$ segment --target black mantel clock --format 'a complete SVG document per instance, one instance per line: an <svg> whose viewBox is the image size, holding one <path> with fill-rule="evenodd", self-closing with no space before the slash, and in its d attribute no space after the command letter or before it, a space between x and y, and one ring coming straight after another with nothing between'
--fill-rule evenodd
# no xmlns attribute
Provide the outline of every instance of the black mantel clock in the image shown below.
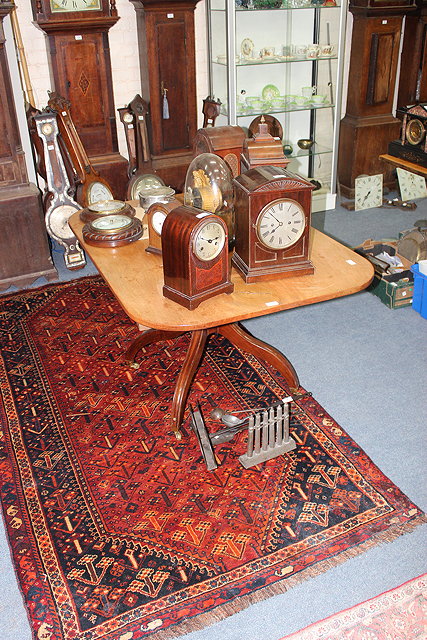
<svg viewBox="0 0 427 640"><path fill-rule="evenodd" d="M31 0L34 19L39 28L47 34L47 47L52 86L52 90L70 102L70 113L87 154L96 170L107 180L117 198L124 199L125 193L127 161L118 153L118 148L108 31L119 19L114 0Z"/></svg>

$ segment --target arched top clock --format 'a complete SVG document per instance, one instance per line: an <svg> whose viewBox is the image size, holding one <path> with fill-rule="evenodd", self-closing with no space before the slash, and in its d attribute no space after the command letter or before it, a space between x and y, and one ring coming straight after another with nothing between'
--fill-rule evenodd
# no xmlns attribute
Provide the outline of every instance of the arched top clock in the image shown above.
<svg viewBox="0 0 427 640"><path fill-rule="evenodd" d="M112 24L114 24L118 19L115 0L33 0L32 4L34 20L41 26L43 30L49 31L49 24L55 30L60 24L64 28L74 29L77 25L79 29L84 28L85 21L89 21L93 26L93 21L100 23L113 19Z"/></svg>

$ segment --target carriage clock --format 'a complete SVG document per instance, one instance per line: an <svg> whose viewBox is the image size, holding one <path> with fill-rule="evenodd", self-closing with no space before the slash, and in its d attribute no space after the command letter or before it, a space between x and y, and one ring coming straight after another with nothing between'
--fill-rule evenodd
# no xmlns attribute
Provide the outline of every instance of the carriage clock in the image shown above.
<svg viewBox="0 0 427 640"><path fill-rule="evenodd" d="M81 208L79 204L68 195L70 185L58 144L58 128L55 113L43 113L33 116L40 137L43 141L47 183L48 196L45 200L45 219L47 231L51 237L64 247L65 251L64 256L65 263L68 269L78 269L84 267L86 263L84 253L68 223L70 216Z"/></svg>
<svg viewBox="0 0 427 640"><path fill-rule="evenodd" d="M246 283L288 276L310 274L314 272L314 267L309 258L309 244L311 209L311 199L313 184L286 169L267 165L253 168L234 179L235 199L234 207L235 215L235 251L231 261Z"/></svg>

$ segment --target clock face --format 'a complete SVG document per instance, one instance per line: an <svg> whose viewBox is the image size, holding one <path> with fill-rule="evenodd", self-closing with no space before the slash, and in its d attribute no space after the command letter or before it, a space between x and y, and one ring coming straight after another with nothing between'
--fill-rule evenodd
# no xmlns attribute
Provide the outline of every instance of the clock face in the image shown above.
<svg viewBox="0 0 427 640"><path fill-rule="evenodd" d="M355 179L355 210L362 210L382 206L383 202L383 175L381 174L360 176Z"/></svg>
<svg viewBox="0 0 427 640"><path fill-rule="evenodd" d="M201 261L209 261L214 259L220 254L224 247L226 234L222 225L217 222L210 221L199 227L194 240L194 253Z"/></svg>
<svg viewBox="0 0 427 640"><path fill-rule="evenodd" d="M89 205L91 205L99 201L113 200L113 195L110 190L107 186L100 182L95 181L90 185L88 190L87 197Z"/></svg>
<svg viewBox="0 0 427 640"><path fill-rule="evenodd" d="M65 12L71 12L97 10L101 10L101 0L50 0L50 4L52 13Z"/></svg>
<svg viewBox="0 0 427 640"><path fill-rule="evenodd" d="M123 115L123 121L128 124L133 123L133 116L131 113L127 112Z"/></svg>
<svg viewBox="0 0 427 640"><path fill-rule="evenodd" d="M426 179L422 176L410 172L398 167L397 172L400 194L403 201L427 197Z"/></svg>
<svg viewBox="0 0 427 640"><path fill-rule="evenodd" d="M425 135L425 130L423 125L421 121L417 119L413 119L408 122L406 129L406 138L409 143L413 145L418 145L423 139Z"/></svg>
<svg viewBox="0 0 427 640"><path fill-rule="evenodd" d="M46 123L42 125L41 128L42 133L46 136L48 136L53 133L54 129L53 125L49 123Z"/></svg>
<svg viewBox="0 0 427 640"><path fill-rule="evenodd" d="M122 230L128 227L132 224L132 218L125 215L109 215L93 220L91 224L92 229L109 233L114 233L119 230Z"/></svg>
<svg viewBox="0 0 427 640"><path fill-rule="evenodd" d="M54 236L63 240L73 239L75 236L68 223L69 217L79 209L70 205L60 205L51 212L49 216L49 225Z"/></svg>
<svg viewBox="0 0 427 640"><path fill-rule="evenodd" d="M141 191L149 190L154 187L161 187L165 185L162 179L155 175L147 174L143 174L136 180L132 186L131 197L130 199L133 200L138 199Z"/></svg>
<svg viewBox="0 0 427 640"><path fill-rule="evenodd" d="M306 221L306 217L303 207L297 202L293 200L284 198L280 198L268 204L261 210L256 221L256 231L259 241L265 246L271 249L284 249L291 246L297 242L304 232Z"/></svg>
<svg viewBox="0 0 427 640"><path fill-rule="evenodd" d="M165 211L157 210L152 213L151 223L152 223L153 230L160 236L164 222L166 218L166 214L163 212Z"/></svg>

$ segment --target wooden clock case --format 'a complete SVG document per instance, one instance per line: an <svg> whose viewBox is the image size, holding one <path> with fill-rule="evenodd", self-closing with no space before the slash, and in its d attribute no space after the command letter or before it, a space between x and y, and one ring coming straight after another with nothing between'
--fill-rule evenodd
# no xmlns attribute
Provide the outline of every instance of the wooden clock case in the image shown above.
<svg viewBox="0 0 427 640"><path fill-rule="evenodd" d="M246 135L244 130L240 126L232 125L226 125L217 127L209 127L198 129L195 136L193 147L195 156L204 153L213 153L223 158L229 167L234 178L242 172L241 161L241 155Z"/></svg>
<svg viewBox="0 0 427 640"><path fill-rule="evenodd" d="M162 248L164 279L163 295L191 310L195 309L201 302L219 294L233 292L234 285L229 278L230 264L228 254L228 237L227 226L223 220L214 214L204 212L189 206L184 205L175 208L167 215L162 230ZM225 232L225 242L222 252L215 258L207 262L198 259L193 250L193 243L198 230L202 224L213 221L221 225Z"/></svg>
<svg viewBox="0 0 427 640"><path fill-rule="evenodd" d="M108 181L116 198L125 199L126 174L127 160L119 154L117 136L108 31L119 19L114 1L101 0L101 11L51 12L49 0L31 0L35 24L46 34L52 89L70 102L70 113L87 154L96 170Z"/></svg>
<svg viewBox="0 0 427 640"><path fill-rule="evenodd" d="M401 108L420 103L427 103L427 0L416 0L417 6L417 10L412 14L406 16L401 57L400 74L398 91L397 106Z"/></svg>
<svg viewBox="0 0 427 640"><path fill-rule="evenodd" d="M131 0L136 10L141 77L142 97L149 105L149 130L152 170L177 192L182 192L187 169L193 157L192 147L197 125L194 12L198 0ZM165 97L167 102L169 117L165 118L164 105Z"/></svg>
<svg viewBox="0 0 427 640"><path fill-rule="evenodd" d="M258 166L269 165L286 168L290 161L284 154L283 146L280 139L276 139L269 131L269 127L266 121L261 117L257 131L250 137L245 139L241 157L241 162L242 170L245 171Z"/></svg>
<svg viewBox="0 0 427 640"><path fill-rule="evenodd" d="M22 148L6 51L3 27L3 20L14 8L14 2L0 2L0 128L2 132L0 141L0 290L5 290L14 285L21 287L32 283L41 276L49 280L56 280L58 276L51 257L49 243L44 220L40 192L36 185L29 183L26 170L25 155Z"/></svg>
<svg viewBox="0 0 427 640"><path fill-rule="evenodd" d="M286 169L269 166L253 168L234 179L235 195L235 249L232 259L233 265L247 283L296 275L304 275L314 273L314 268L309 258L309 245L312 191L314 187L311 183ZM267 249L259 243L256 233L256 221L260 212L265 205L279 198L293 199L303 207L305 214L305 226L303 234L295 244L283 250Z"/></svg>
<svg viewBox="0 0 427 640"><path fill-rule="evenodd" d="M400 120L392 115L403 15L415 9L415 0L351 0L349 9L353 15L353 24L346 114L341 123L339 149L338 169L341 192L344 196L350 198L354 198L354 180L358 175L383 173L385 187L393 188L395 184L393 169L385 169L379 155L386 153L389 142L399 136Z"/></svg>

